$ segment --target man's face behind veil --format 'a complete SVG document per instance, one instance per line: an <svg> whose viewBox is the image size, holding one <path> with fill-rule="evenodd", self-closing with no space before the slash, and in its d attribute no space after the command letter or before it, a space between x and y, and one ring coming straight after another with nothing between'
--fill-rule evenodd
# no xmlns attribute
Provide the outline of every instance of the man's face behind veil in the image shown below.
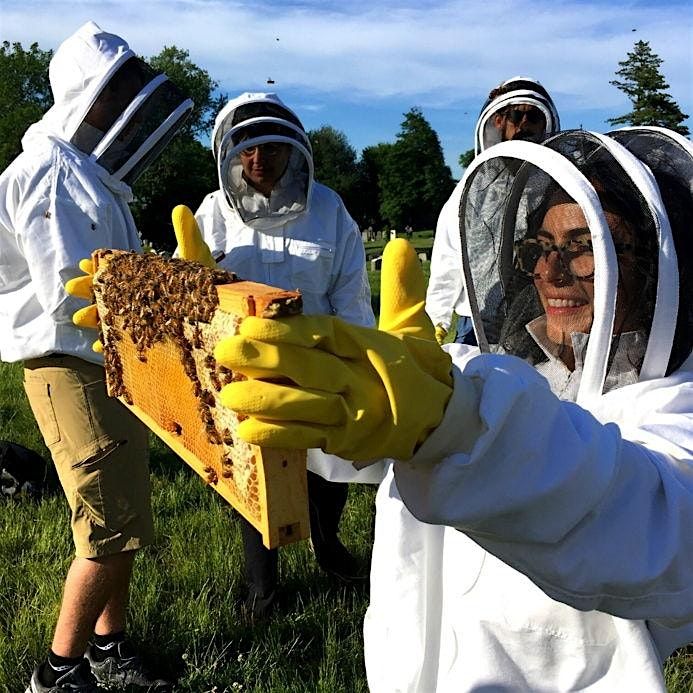
<svg viewBox="0 0 693 693"><path fill-rule="evenodd" d="M494 114L494 125L501 133L501 141L520 140L526 140L536 142L540 142L543 137L546 127L546 120L544 114L535 106L528 104L518 104L504 108L501 112Z"/></svg>

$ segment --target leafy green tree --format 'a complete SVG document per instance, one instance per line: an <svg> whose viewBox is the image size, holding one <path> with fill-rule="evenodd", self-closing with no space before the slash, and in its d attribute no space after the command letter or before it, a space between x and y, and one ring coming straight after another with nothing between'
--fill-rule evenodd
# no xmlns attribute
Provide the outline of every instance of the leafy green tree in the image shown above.
<svg viewBox="0 0 693 693"><path fill-rule="evenodd" d="M382 173L379 178L381 193L380 212L385 221L394 228L400 229L409 224L415 229L433 228L440 210L454 188L454 183L449 167L445 164L441 146L437 135L419 109L415 107L406 114L396 141L386 156Z"/></svg>
<svg viewBox="0 0 693 693"><path fill-rule="evenodd" d="M172 46L166 47L157 55L146 60L155 71L165 73L170 80L185 94L193 100L195 105L182 134L190 134L198 137L206 135L212 129L216 115L226 102L226 96L222 95L215 96L215 92L218 87L217 81L213 80L207 71L194 64L189 58L189 51Z"/></svg>
<svg viewBox="0 0 693 693"><path fill-rule="evenodd" d="M466 169L475 157L475 152L473 148L460 154L458 161L461 168Z"/></svg>
<svg viewBox="0 0 693 693"><path fill-rule="evenodd" d="M225 97L214 95L217 84L204 69L200 68L190 60L188 51L174 47L166 47L158 54L147 61L156 71L164 72L181 91L193 99L195 106L184 126L152 166L148 168L135 184L133 190L135 199L131 207L142 237L156 249L170 251L174 249L175 243L171 220L171 210L178 204L185 204L195 211L205 195L218 187L215 163L210 149L202 144L198 138L205 135L212 127L216 114L225 102Z"/></svg>
<svg viewBox="0 0 693 693"><path fill-rule="evenodd" d="M315 171L315 179L336 191L342 198L347 208L354 219L361 224L363 222L362 209L359 192L359 180L360 174L356 152L349 143L345 134L330 126L325 125L316 130L312 130L307 133L312 146Z"/></svg>
<svg viewBox="0 0 693 693"><path fill-rule="evenodd" d="M609 82L624 92L632 102L633 110L629 113L607 121L613 125L650 125L666 127L685 135L689 135L689 129L683 123L688 117L666 91L669 87L659 69L663 61L652 50L648 42L640 40L634 44L634 50L628 53L626 60L619 62L620 69L615 74L620 78Z"/></svg>
<svg viewBox="0 0 693 693"><path fill-rule="evenodd" d="M37 43L32 43L28 50L24 50L21 44L4 41L0 49L0 115L0 171L4 170L21 151L21 138L28 127L39 119L52 104L52 95L48 78L48 66L53 51L44 51L39 48Z"/></svg>

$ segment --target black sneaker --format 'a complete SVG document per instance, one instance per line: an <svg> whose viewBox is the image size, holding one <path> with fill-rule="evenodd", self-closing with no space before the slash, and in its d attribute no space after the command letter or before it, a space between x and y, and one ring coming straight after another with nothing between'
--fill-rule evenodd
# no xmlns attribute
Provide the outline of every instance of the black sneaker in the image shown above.
<svg viewBox="0 0 693 693"><path fill-rule="evenodd" d="M327 573L346 583L357 583L366 581L368 577L367 573L361 568L357 560L346 548L339 540L316 546L311 537L310 542L310 547L315 556L318 565Z"/></svg>
<svg viewBox="0 0 693 693"><path fill-rule="evenodd" d="M90 669L89 664L86 660L82 660L79 664L70 669L57 679L56 683L51 686L47 686L41 683L40 674L43 665L39 665L34 669L29 686L26 690L26 693L105 693L104 689L99 687Z"/></svg>
<svg viewBox="0 0 693 693"><path fill-rule="evenodd" d="M260 623L269 619L276 605L277 599L277 593L275 589L266 595L260 595L251 588L244 601L243 607L247 618L253 623Z"/></svg>
<svg viewBox="0 0 693 693"><path fill-rule="evenodd" d="M95 645L89 644L85 656L98 683L109 688L114 687L125 690L141 690L159 693L169 693L172 689L172 684L162 679L154 678L146 669L140 657L133 653L127 641L122 641L113 644L112 651L101 661L95 655Z"/></svg>

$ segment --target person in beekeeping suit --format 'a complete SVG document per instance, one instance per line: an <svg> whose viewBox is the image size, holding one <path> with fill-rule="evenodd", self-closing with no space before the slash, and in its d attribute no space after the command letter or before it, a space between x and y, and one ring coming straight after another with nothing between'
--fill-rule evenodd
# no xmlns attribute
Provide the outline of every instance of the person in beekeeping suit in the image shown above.
<svg viewBox="0 0 693 693"><path fill-rule="evenodd" d="M25 390L37 422L55 464L72 513L72 530L76 553L65 580L63 599L48 658L35 668L27 692L76 690L97 691L94 675L104 684L130 685L163 690L167 682L150 677L125 635L128 589L135 552L153 541L146 430L119 402L106 396L102 355L92 351L94 308L86 309L84 328L74 325L72 316L85 302L67 294L64 284L74 278L84 299L90 297L90 276L76 277L78 263L99 248L140 250L139 238L128 204L132 199L131 184L179 129L193 106L164 76L155 74L121 39L89 21L61 44L50 61L49 76L55 104L23 135L22 152L0 176L0 358L6 362L24 362Z"/></svg>
<svg viewBox="0 0 693 693"><path fill-rule="evenodd" d="M237 335L217 346L217 361L252 377L222 390L221 402L246 416L238 433L252 443L293 447L317 446L352 460L395 459L377 495L370 603L364 625L367 675L371 692L666 690L661 663L676 648L693 639L693 403L693 334L688 289L691 281L690 220L693 209L693 149L682 144L658 178L613 137L569 130L543 143L504 142L478 155L462 183L460 223L464 238L463 261L479 348L462 344L436 345L433 325L423 311L424 280L413 250L401 239L385 248L380 331L352 327L335 318L300 316L275 322L248 317ZM497 210L484 204L482 224L470 213L490 176L508 167L512 180L509 196L499 198ZM474 254L490 247L479 234L494 236L493 252L478 265ZM327 385L319 376L326 368L334 375Z"/></svg>
<svg viewBox="0 0 693 693"><path fill-rule="evenodd" d="M474 147L476 155L501 141L522 140L539 142L560 130L560 119L553 100L545 88L535 78L519 76L504 81L492 90L482 108L475 128ZM443 207L438 218L431 258L430 277L427 290L426 309L436 328L436 338L442 343L445 339L451 326L453 311L457 316L456 334L454 341L473 344L477 342L471 326L471 311L464 289L463 278L460 272L461 260L461 249L458 216L460 202L459 195L462 188L457 187ZM495 180L490 189L493 194L502 195L504 190Z"/></svg>
<svg viewBox="0 0 693 693"><path fill-rule="evenodd" d="M242 278L289 290L301 290L304 314L337 315L349 323L365 326L375 325L365 264L365 253L359 230L336 192L314 180L311 144L298 116L273 93L244 93L228 102L216 118L211 142L219 174L219 189L206 197L194 215L213 257L223 256L218 264ZM308 450L308 487L312 546L317 562L325 571L346 582L365 578L365 572L337 537L339 524L347 498L349 480L376 484L382 477L382 468L357 473L342 462L317 450ZM248 592L246 605L253 616L267 616L276 600L278 581L278 553L263 546L260 533L240 516L244 546Z"/></svg>

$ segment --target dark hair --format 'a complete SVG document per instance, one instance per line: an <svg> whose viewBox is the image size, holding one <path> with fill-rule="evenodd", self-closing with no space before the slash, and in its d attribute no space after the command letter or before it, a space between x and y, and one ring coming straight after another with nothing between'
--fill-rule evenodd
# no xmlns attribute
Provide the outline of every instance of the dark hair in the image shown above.
<svg viewBox="0 0 693 693"><path fill-rule="evenodd" d="M540 84L531 80L519 79L506 82L492 89L489 94L488 99L489 103L499 96L518 90L527 90L536 92L544 96L547 100L551 101L551 98L545 88Z"/></svg>
<svg viewBox="0 0 693 693"><path fill-rule="evenodd" d="M678 177L660 171L655 174L661 197L665 207L672 231L677 258L679 277L679 305L673 345L667 371L667 375L678 369L689 356L693 347L693 277L691 262L693 256L693 234L691 229L693 210L693 194Z"/></svg>
<svg viewBox="0 0 693 693"><path fill-rule="evenodd" d="M234 112L232 122L232 127L246 120L259 117L275 117L288 121L304 130L303 126L300 120L287 109L277 104L266 101L260 102L253 102L239 106Z"/></svg>

